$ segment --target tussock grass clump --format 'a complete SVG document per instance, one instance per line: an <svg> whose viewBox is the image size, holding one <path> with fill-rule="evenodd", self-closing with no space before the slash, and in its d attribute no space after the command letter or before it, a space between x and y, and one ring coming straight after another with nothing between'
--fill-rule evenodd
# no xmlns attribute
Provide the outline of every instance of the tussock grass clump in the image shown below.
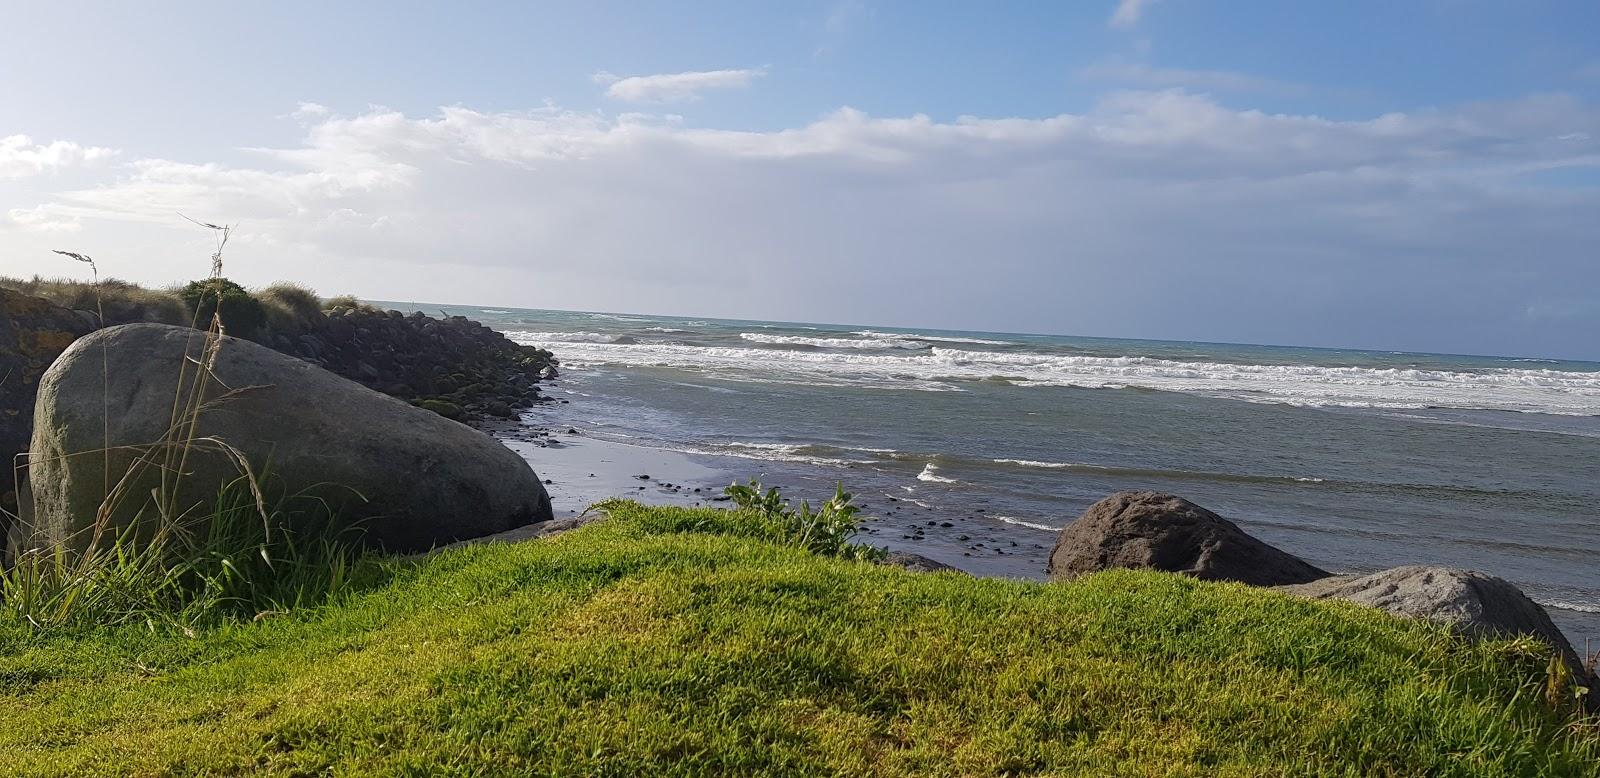
<svg viewBox="0 0 1600 778"><path fill-rule="evenodd" d="M330 311L341 308L371 313L379 313L381 309L364 302L353 295L346 294L332 297L325 300L322 305L324 311Z"/></svg>
<svg viewBox="0 0 1600 778"><path fill-rule="evenodd" d="M30 295L40 297L66 308L89 311L103 310L105 326L142 322L155 322L178 325L189 325L194 311L186 308L175 289L151 289L114 278L100 279L98 284L69 279L36 276L29 279L0 277L0 285Z"/></svg>
<svg viewBox="0 0 1600 778"><path fill-rule="evenodd" d="M921 573L815 554L763 537L748 512L656 507L614 501L607 519L549 540L469 547L411 560L365 559L385 575L321 608L182 634L129 626L70 635L0 628L0 748L13 775L225 774L872 775L1594 775L1600 747L1540 698L1547 652L1531 639L1470 643L1439 627L1344 603L1310 602L1259 589L1159 573L1116 571L1056 585Z"/></svg>
<svg viewBox="0 0 1600 778"><path fill-rule="evenodd" d="M264 308L270 329L276 332L297 333L311 330L324 319L322 301L313 290L291 282L277 282L256 292L256 296Z"/></svg>

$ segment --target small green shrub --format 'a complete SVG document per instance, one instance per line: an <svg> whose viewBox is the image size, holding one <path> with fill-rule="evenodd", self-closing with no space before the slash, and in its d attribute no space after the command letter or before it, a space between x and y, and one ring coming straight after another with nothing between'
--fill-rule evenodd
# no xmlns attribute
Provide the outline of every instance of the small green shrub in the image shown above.
<svg viewBox="0 0 1600 778"><path fill-rule="evenodd" d="M796 509L781 494L778 487L764 490L760 481L752 479L746 484L733 484L723 490L738 508L756 517L774 539L789 545L799 546L819 555L871 561L881 557L882 551L873 547L853 545L849 542L859 531L858 506L852 504L852 494L843 491L842 484L837 485L835 495L814 511L806 500Z"/></svg>
<svg viewBox="0 0 1600 778"><path fill-rule="evenodd" d="M214 314L219 314L230 335L251 338L260 332L266 320L266 313L262 304L243 287L225 278L214 278L191 282L177 293L187 308L195 314L196 327L208 323Z"/></svg>

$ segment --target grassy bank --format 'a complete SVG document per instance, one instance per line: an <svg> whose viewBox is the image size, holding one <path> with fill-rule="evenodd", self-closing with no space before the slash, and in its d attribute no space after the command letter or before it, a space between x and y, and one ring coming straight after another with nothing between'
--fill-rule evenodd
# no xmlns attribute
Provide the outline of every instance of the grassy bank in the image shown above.
<svg viewBox="0 0 1600 778"><path fill-rule="evenodd" d="M607 520L548 541L461 549L415 561L365 561L366 588L324 607L186 634L145 627L40 635L14 625L0 627L0 752L10 775L268 772L629 775L654 773L1296 775L1592 775L1600 745L1550 713L1537 693L1546 662L1529 640L1469 645L1436 628L1349 605L1306 602L1247 587L1145 573L1108 573L1057 586L916 573L820 556L753 537L740 513L623 504Z"/></svg>

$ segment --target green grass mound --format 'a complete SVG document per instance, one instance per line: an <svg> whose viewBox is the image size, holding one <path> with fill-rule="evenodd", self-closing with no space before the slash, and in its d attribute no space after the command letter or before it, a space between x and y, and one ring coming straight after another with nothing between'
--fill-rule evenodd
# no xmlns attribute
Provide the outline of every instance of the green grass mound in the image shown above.
<svg viewBox="0 0 1600 778"><path fill-rule="evenodd" d="M917 574L871 564L819 557L766 540L745 514L620 504L609 520L545 541L460 549L417 560L370 560L370 588L319 608L186 634L146 626L40 636L15 625L0 627L0 750L7 775L223 774L684 774L1593 775L1600 745L1547 709L1539 694L1545 655L1531 640L1470 645L1442 630L1353 606L1300 601L1266 591L1160 574L1117 572L1054 585Z"/></svg>

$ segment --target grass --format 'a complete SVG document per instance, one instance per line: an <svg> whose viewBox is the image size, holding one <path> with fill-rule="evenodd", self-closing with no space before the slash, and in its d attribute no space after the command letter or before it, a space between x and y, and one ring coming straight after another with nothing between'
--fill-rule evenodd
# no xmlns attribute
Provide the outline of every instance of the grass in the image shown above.
<svg viewBox="0 0 1600 778"><path fill-rule="evenodd" d="M30 278L0 276L0 286L43 298L63 307L92 312L102 308L105 326L150 321L185 326L195 324L195 305L186 305L181 296L182 285L154 289L113 278L98 281L98 297L95 283L71 279L51 278L36 275ZM308 288L288 282L278 282L250 293L262 305L269 331L294 333L303 332L321 318L323 312L355 298L339 297L324 301ZM197 283L212 284L217 280L209 278ZM210 320L202 320L198 324L203 328Z"/></svg>
<svg viewBox="0 0 1600 778"><path fill-rule="evenodd" d="M1600 746L1541 702L1546 655L1531 639L1468 644L1441 628L1346 604L1309 602L1258 589L1154 573L1110 572L1062 585L927 575L817 554L764 537L767 520L757 513L613 504L606 520L546 541L463 548L412 560L368 558L355 575L369 584L320 607L193 631L136 625L51 634L0 623L0 745L9 775L228 774L367 774L1320 775L1594 775Z"/></svg>
<svg viewBox="0 0 1600 778"><path fill-rule="evenodd" d="M0 285L32 296L41 297L65 308L90 311L103 310L102 318L106 325L151 321L177 325L188 325L194 311L185 308L175 288L151 289L114 278L100 279L97 284L68 279L48 278L36 275L31 278L0 277Z"/></svg>

